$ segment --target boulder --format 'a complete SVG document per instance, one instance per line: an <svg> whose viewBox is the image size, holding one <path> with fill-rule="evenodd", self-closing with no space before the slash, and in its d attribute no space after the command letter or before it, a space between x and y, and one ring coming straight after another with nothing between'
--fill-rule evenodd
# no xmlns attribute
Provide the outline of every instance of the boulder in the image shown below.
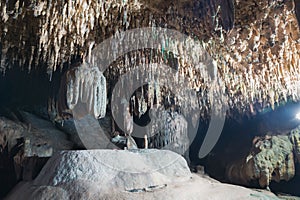
<svg viewBox="0 0 300 200"><path fill-rule="evenodd" d="M58 153L51 158L34 181L28 182L21 182L7 197L8 200L27 199L100 199L118 200L121 199L162 199L166 200L183 199L230 199L234 200L249 199L277 199L274 194L254 191L242 187L225 184L220 183L204 175L195 174L191 174L187 164L183 157L173 152L165 150L146 149L148 150L95 150L73 151L65 151Z"/></svg>
<svg viewBox="0 0 300 200"><path fill-rule="evenodd" d="M182 178L185 180L189 179L191 174L184 158L172 152L150 149L148 150L123 151L115 150L98 150L76 151L64 151L52 157L36 179L35 178L34 184L39 185L47 185L51 186L64 185L67 187L71 184L77 184L77 179L87 183L101 183L100 190L113 189L127 191L137 190L157 186L161 186Z"/></svg>

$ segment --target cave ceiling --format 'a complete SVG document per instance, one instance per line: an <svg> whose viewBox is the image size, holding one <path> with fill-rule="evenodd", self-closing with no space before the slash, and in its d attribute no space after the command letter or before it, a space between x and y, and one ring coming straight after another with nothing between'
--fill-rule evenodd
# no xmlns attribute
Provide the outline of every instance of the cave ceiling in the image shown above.
<svg viewBox="0 0 300 200"><path fill-rule="evenodd" d="M71 57L75 55L85 57L89 50L118 31L123 31L136 28L153 26L174 29L200 40L205 50L217 61L218 75L224 82L224 87L229 97L229 106L255 112L254 105L258 104L262 107L273 107L289 100L298 101L300 94L300 37L297 17L300 13L300 2L296 0L277 0L272 1L256 0L214 0L210 1L182 0L171 1L149 0L73 0L46 1L38 0L16 0L10 1L0 0L0 14L0 47L1 61L0 70L4 75L6 70L14 66L27 70L34 70L42 66L46 68L49 74L62 68L63 64L71 62ZM179 68L185 76L196 76L193 69L192 75L187 69L192 67L181 61ZM205 87L195 79L194 87Z"/></svg>

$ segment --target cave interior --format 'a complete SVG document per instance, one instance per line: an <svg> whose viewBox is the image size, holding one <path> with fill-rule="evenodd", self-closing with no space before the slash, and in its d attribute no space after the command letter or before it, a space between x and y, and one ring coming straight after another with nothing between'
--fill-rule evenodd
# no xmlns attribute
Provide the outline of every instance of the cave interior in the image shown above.
<svg viewBox="0 0 300 200"><path fill-rule="evenodd" d="M299 19L300 5L299 0L279 0L273 1L251 0L183 0L169 1L129 0L91 1L85 0L67 1L19 0L7 1L1 0L0 7L0 121L0 159L0 198L5 197L19 181L34 179L50 157L46 149L37 144L37 154L26 156L26 138L40 137L47 142L49 136L63 144L52 145L55 150L73 150L88 149L84 141L80 142L74 130L72 108L77 106L74 100L77 86L71 85L79 79L79 101L82 101L86 91L88 98L85 103L89 104L85 111L79 111L80 116L87 113L95 116L109 139L119 136L125 138L132 129L120 126L113 117L113 91L120 78L138 65L148 66L152 63L164 64L188 80L186 84L196 91L200 112L196 122L197 126L196 135L191 137L190 129L185 127L190 141L189 147L182 152L193 172L199 170L197 166L203 166L204 172L213 178L225 183L240 185L252 188L268 188L276 194L285 194L300 196L299 186L300 182L300 39ZM178 31L189 38L199 40L202 49L191 50L183 44L174 45L177 52L168 52L166 42L172 43L166 37L161 40L160 49L143 48L134 50L117 57L104 72L90 71L83 66L90 58L91 51L96 49L105 40L124 31L137 29L143 27L159 27ZM180 121L182 116L190 112L189 108L185 111L175 93L155 80L151 83L140 85L130 95L126 111L135 124L145 128L151 121L150 111L156 103L162 105L168 114L175 113L177 117L172 118ZM207 90L225 91L228 107L227 111L215 109L225 115L223 127L216 144L206 156L199 159L199 151L204 142L214 110L213 106L220 106L211 102ZM197 71L197 67L189 63L190 54L202 54L203 49L218 66L208 66L208 73L212 70L215 77L206 77ZM169 137L162 134L158 136L148 136L149 148L163 148L166 143L156 137ZM25 131L24 135L18 136L5 132L8 126L6 120ZM46 121L44 126L49 129L48 136L39 135L39 126L33 127L39 120ZM138 148L146 148L145 138L132 135ZM217 86L209 85L205 80L216 80L222 80ZM258 175L251 171L253 166L262 171ZM99 112L95 106L98 101L103 103ZM53 129L61 131L66 135L55 135ZM118 148L130 147L120 142ZM101 82L99 76L104 77L106 82ZM124 120L125 126L131 123ZM95 94L88 93L95 89ZM108 54L114 52L107 49ZM13 129L19 129L9 125Z"/></svg>

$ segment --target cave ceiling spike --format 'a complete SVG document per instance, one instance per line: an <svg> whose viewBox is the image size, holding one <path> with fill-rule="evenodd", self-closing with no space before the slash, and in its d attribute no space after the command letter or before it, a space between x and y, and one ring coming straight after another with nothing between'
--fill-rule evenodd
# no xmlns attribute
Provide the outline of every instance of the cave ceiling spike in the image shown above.
<svg viewBox="0 0 300 200"><path fill-rule="evenodd" d="M63 63L71 63L71 57L75 55L86 57L92 48L117 32L142 27L157 26L177 30L201 41L203 46L216 62L219 77L223 79L227 93L230 98L229 103L230 107L239 107L241 111L248 111L255 113L255 105L259 103L261 107L274 108L283 102L299 100L300 88L300 63L299 0L276 0L272 1L256 0L216 0L212 1L180 0L175 1L125 0L78 0L52 1L32 0L26 1L16 0L12 1L0 0L0 14L0 71L5 74L6 70L12 67L20 67L29 71L42 67L46 67L49 74L63 67ZM191 84L202 91L208 87L203 85L195 67L189 65L178 56L178 69L182 74L195 81Z"/></svg>
<svg viewBox="0 0 300 200"><path fill-rule="evenodd" d="M300 24L300 0L294 0L295 6L295 10L298 22L299 26Z"/></svg>

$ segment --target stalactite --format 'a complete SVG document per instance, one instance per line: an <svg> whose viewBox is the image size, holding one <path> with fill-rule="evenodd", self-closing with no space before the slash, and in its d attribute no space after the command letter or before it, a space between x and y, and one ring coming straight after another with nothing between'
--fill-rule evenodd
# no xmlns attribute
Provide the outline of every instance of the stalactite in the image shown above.
<svg viewBox="0 0 300 200"><path fill-rule="evenodd" d="M5 38L14 43L4 48L21 45L18 52L20 55L26 55L27 47L23 37L19 39L14 38L10 40L10 37L17 35L22 35L26 36L27 32L32 30L36 32L29 41L34 41L39 45L33 46L29 46L29 48L35 47L38 54L34 64L37 65L36 61L42 61L49 64L49 72L55 71L56 67L69 59L69 57L76 54L75 46L81 46L80 53L85 54L84 49L88 47L86 41L94 40L93 34L95 26L108 27L108 16L112 16L116 14L115 10L122 10L125 6L126 8L127 15L140 9L140 3L136 1L131 1L125 4L116 0L110 1L91 1L87 0L81 1L61 1L57 2L51 1L46 2L40 1L27 5L23 2L21 6L19 1L17 1L14 7L13 14L8 12L7 9L8 2L1 1L0 7L1 13L1 22L6 28L8 32L15 33L10 36ZM20 19L21 20L27 21L21 31L14 28L18 27ZM32 63L31 59L24 56L21 59L27 59ZM129 22L127 21L125 26L129 27ZM45 53L43 57L41 57L41 52ZM0 30L2 34L4 30ZM55 51L51 53L52 49Z"/></svg>
<svg viewBox="0 0 300 200"><path fill-rule="evenodd" d="M174 151L183 155L188 148L189 138L188 140L187 129L187 124L186 120L182 116L177 113L173 111L169 111L169 112L162 113L165 115L163 119L163 126L160 133L158 134L159 139L155 145L156 148L165 148Z"/></svg>
<svg viewBox="0 0 300 200"><path fill-rule="evenodd" d="M222 20L219 11L223 9L222 4L218 6L212 16L206 16L213 20L213 28L208 37L208 31L201 20L192 18L188 15L184 17L179 13L180 9L175 4L169 8L166 13L158 13L143 5L143 1L130 0L126 1L111 1L70 0L55 2L34 1L29 7L17 0L14 7L10 12L5 1L0 1L1 18L0 16L1 35L6 39L1 42L1 71L5 71L7 67L6 63L9 58L10 47L18 47L18 51L12 55L24 55L27 51L30 56L19 56L23 59L28 59L29 69L42 61L49 64L48 70L50 74L63 63L69 60L70 56L77 54L90 59L90 50L104 39L123 30L146 26L155 27L170 27L202 39L201 45L214 59L217 63L213 70L214 77L219 71L217 79L223 78L224 84L218 88L205 85L212 80L207 73L203 73L189 62L192 60L197 60L200 56L201 49L196 48L191 37L183 43L164 35L160 37L161 41L160 47L148 56L146 52L142 50L124 56L123 61L114 65L118 69L111 70L110 77L117 77L142 64L146 65L152 62L165 63L169 56L168 47L175 50L172 54L176 55L178 75L177 81L189 80L188 85L198 91L203 91L206 87L211 87L215 94L221 88L227 88L228 94L232 107L238 106L237 102L241 101L241 108L256 102L268 103L274 108L281 101L287 101L291 96L294 100L298 100L299 68L299 28L293 8L293 0L288 0L278 6L275 2L259 2L260 9L256 9L256 1L236 1L235 10L235 27L230 31L224 30L221 24ZM154 105L154 98L159 104L165 96L169 102L168 94L163 91L156 79L150 81L147 95L142 94L135 103L139 108L141 114ZM68 95L73 100L68 102L71 109L79 97L72 95L78 85L86 86L91 80L77 82L73 80L69 86ZM37 46L21 38L29 29L36 33L31 39ZM21 21L26 21L28 25L16 30L15 28ZM203 100L202 107L209 108L209 104ZM26 64L26 60L19 60L20 65ZM20 35L20 38L13 38L9 35ZM89 96L80 96L86 102ZM116 48L120 44L113 44ZM97 107L90 110L97 110ZM15 56L15 61L19 59Z"/></svg>
<svg viewBox="0 0 300 200"><path fill-rule="evenodd" d="M92 114L96 118L104 118L106 111L106 100L107 96L106 91L106 79L97 67L91 67L86 64L82 64L81 66L76 68L72 69L66 73L65 78L62 83L61 90L62 91L61 95L66 95L67 108L71 110L75 109L78 104L82 103L86 105L87 114ZM59 101L58 104L64 104L64 102ZM65 106L63 105L58 106L62 108ZM63 88L66 87L66 89Z"/></svg>

